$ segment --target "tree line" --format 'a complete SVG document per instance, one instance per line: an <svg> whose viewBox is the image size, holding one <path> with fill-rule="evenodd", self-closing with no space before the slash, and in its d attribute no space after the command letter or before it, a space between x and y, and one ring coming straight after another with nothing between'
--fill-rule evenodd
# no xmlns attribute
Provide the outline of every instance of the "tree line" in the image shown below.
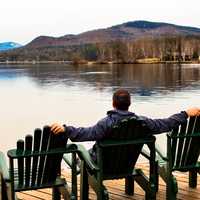
<svg viewBox="0 0 200 200"><path fill-rule="evenodd" d="M133 63L140 59L152 58L156 58L161 61L189 61L198 60L200 55L200 37L194 36L164 36L166 37L152 38L142 38L135 40L117 40L105 43L98 42L100 43L87 44L76 46L63 46L49 47L31 48L25 47L5 52L0 52L0 61L72 61L77 63L87 61L109 62L126 63Z"/></svg>

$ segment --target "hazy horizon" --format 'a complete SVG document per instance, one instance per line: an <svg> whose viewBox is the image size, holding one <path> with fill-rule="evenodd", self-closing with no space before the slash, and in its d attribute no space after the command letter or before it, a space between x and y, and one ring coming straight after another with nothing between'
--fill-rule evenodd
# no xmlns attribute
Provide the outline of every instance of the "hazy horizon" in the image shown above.
<svg viewBox="0 0 200 200"><path fill-rule="evenodd" d="M76 0L68 2L64 0L57 1L53 0L49 1L45 0L41 1L37 0L31 0L27 1L23 0L19 1L1 0L1 8L0 16L2 20L1 23L1 28L0 43L12 41L24 45L30 42L37 37L43 35L55 37L58 37L69 34L78 34L87 31L96 29L105 28L130 21L143 20L155 22L162 22L184 26L188 26L200 28L200 22L199 24L200 15L199 10L200 2L193 0L189 2L185 0L170 0L162 2L158 0L150 1L141 0L136 2L131 0L123 1L117 1L110 0L94 1L90 0L80 1Z"/></svg>

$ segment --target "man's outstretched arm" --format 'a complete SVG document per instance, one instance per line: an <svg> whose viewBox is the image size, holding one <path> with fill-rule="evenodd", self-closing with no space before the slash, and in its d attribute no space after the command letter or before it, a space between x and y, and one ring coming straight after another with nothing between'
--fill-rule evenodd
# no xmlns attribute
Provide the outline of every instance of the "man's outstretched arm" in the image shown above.
<svg viewBox="0 0 200 200"><path fill-rule="evenodd" d="M185 123L186 123L188 117L197 116L199 116L200 114L200 109L198 108L189 108L188 110L184 111L181 112L173 115L167 118L161 119L152 119L144 117L144 120L147 125L149 128L152 134L157 134L170 131L174 128L178 127L180 124Z"/></svg>
<svg viewBox="0 0 200 200"><path fill-rule="evenodd" d="M77 128L73 126L65 126L55 123L51 125L51 131L55 134L59 134L63 132L65 132L67 137L71 140L75 142L90 141L95 141L100 140L105 137L108 132L110 127L112 126L111 121L107 120L107 118L105 118L101 120L97 122L98 123L93 126L87 127L77 127Z"/></svg>

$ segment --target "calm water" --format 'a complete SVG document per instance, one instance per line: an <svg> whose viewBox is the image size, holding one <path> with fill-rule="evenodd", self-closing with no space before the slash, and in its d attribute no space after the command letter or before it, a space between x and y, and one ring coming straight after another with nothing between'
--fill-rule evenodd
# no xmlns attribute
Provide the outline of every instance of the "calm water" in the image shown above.
<svg viewBox="0 0 200 200"><path fill-rule="evenodd" d="M67 65L44 65L0 65L0 91L1 95L0 136L0 149L5 151L9 148L14 147L17 139L22 138L27 134L32 133L34 128L55 122L64 123L77 126L86 126L94 124L97 120L105 116L107 110L112 109L111 102L111 98L113 91L120 87L128 89L132 95L132 104L130 109L138 114L145 115L154 118L167 117L167 116L191 106L200 106L199 102L200 98L200 65L112 65L73 66ZM158 136L158 143L162 144L163 149L165 142L165 135ZM91 144L86 143L88 148Z"/></svg>

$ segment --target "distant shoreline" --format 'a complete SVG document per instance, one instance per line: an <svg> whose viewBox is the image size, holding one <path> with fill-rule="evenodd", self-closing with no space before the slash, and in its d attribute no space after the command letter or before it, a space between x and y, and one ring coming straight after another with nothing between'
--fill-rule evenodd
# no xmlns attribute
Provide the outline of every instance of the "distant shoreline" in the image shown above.
<svg viewBox="0 0 200 200"><path fill-rule="evenodd" d="M133 62L124 62L106 61L83 61L77 62L69 61L6 61L2 62L1 60L0 64L33 64L66 64L83 65L93 65L98 64L103 65L108 64L112 65L119 64L200 64L200 60L198 61L147 61L143 60L145 61Z"/></svg>

